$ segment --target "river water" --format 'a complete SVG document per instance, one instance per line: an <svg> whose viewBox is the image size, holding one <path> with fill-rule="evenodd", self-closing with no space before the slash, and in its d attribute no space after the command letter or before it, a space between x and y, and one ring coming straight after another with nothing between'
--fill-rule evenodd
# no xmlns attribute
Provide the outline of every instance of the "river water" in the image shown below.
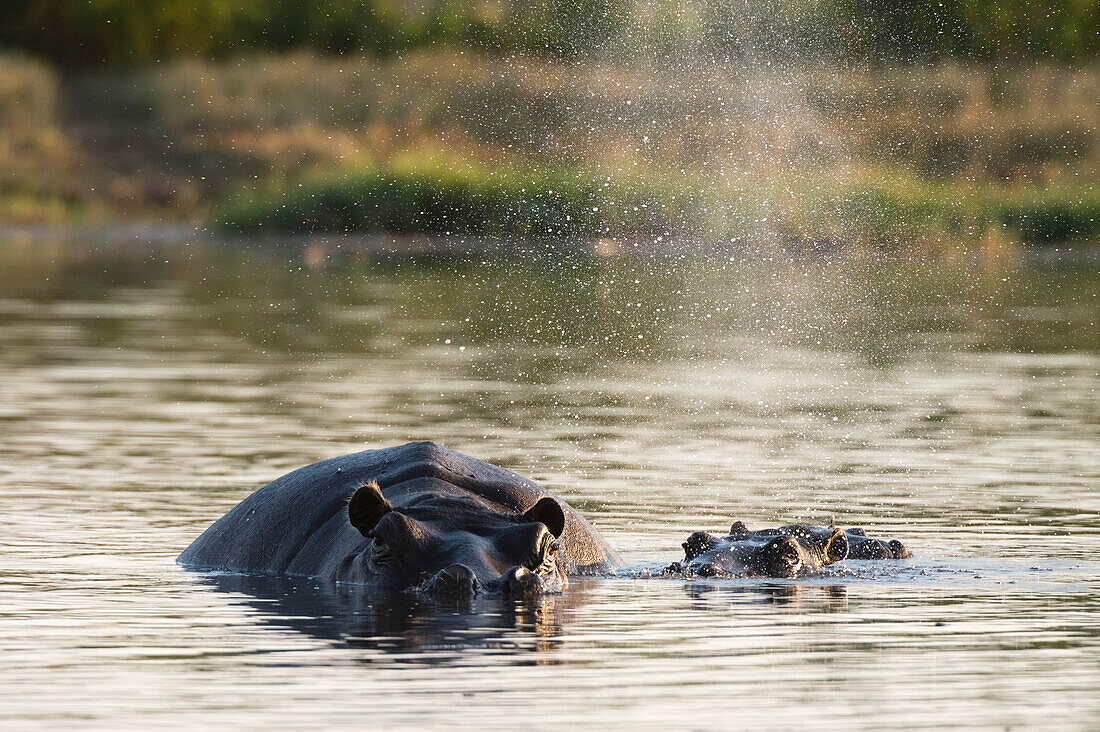
<svg viewBox="0 0 1100 732"><path fill-rule="evenodd" d="M306 269L295 256L194 245L169 252L128 248L95 252L71 245L6 246L0 279L0 725L17 728L410 726L804 727L930 728L948 726L1095 729L1100 723L1100 274L1095 268L995 266L965 257L939 264L560 259L348 261ZM197 574L177 567L173 559L211 521L269 479L319 458L427 438L534 478L574 505L620 549L630 568L616 577L583 579L537 606L516 607L486 596L458 609L405 600L382 603L321 582ZM753 526L831 520L904 540L916 556L890 564L847 561L823 577L797 581L647 579L633 576L681 557L680 542L698 528L722 533L737 518Z"/></svg>

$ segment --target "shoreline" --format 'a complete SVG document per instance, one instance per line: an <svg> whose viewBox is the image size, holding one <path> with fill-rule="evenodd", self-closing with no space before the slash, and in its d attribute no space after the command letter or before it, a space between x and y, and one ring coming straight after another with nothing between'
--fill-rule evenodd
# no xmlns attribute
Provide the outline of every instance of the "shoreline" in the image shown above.
<svg viewBox="0 0 1100 732"><path fill-rule="evenodd" d="M195 245L222 246L284 253L301 258L302 263L313 268L376 258L445 258L479 256L509 257L551 255L603 258L676 257L747 260L780 257L803 261L832 261L864 256L868 253L841 246L821 251L794 250L776 245L767 234L760 233L743 238L735 244L692 237L663 239L659 242L646 238L631 239L566 237L532 239L513 237L466 237L420 234L279 234L243 236L219 232L203 226L181 223L143 223L85 224L0 224L0 244L39 244L82 245L141 255ZM1001 256L1027 266L1100 266L1100 241L1047 247L1020 246ZM877 253L886 261L900 261L905 258L897 253ZM959 253L990 258L987 252L964 250Z"/></svg>

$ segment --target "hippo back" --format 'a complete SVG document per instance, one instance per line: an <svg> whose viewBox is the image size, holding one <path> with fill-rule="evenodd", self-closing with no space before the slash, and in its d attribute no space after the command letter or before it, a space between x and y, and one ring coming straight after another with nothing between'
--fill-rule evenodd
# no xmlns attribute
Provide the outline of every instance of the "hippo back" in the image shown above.
<svg viewBox="0 0 1100 732"><path fill-rule="evenodd" d="M396 508L411 496L428 491L476 496L496 511L523 512L545 496L555 497L565 514L565 528L559 541L568 574L602 573L623 565L615 552L579 513L532 481L510 471L429 442L419 442L388 448L364 451L311 464L283 476L254 492L212 525L179 555L178 562L186 566L217 570L330 577L340 559L363 548L368 542L348 521L346 506L348 497L360 485L375 480Z"/></svg>

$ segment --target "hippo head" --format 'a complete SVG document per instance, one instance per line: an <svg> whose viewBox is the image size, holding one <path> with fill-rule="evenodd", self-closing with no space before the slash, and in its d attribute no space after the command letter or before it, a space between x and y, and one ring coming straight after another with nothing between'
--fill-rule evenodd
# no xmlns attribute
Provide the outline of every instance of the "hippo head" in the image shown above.
<svg viewBox="0 0 1100 732"><path fill-rule="evenodd" d="M849 558L858 559L902 559L912 557L912 554L901 541L894 539L888 541L867 536L865 530L857 527L846 530L846 534L850 545Z"/></svg>
<svg viewBox="0 0 1100 732"><path fill-rule="evenodd" d="M808 565L814 570L843 560L849 556L850 548L847 536L844 532L834 527L825 528L809 525L785 525L777 530L779 534L795 539L803 553ZM733 526L743 525L740 521Z"/></svg>
<svg viewBox="0 0 1100 732"><path fill-rule="evenodd" d="M777 536L762 540L746 539L735 537L716 537L705 532L694 532L683 545L685 552L685 560L681 567L685 571L705 577L716 577L745 575L752 576L795 577L802 570L802 557L796 542L790 538Z"/></svg>
<svg viewBox="0 0 1100 732"><path fill-rule="evenodd" d="M823 566L843 560L848 554L847 538L841 530L817 530L813 527L799 526L786 526L782 528L751 532L740 521L733 525L729 536L717 537L705 532L694 532L683 545L686 560L681 564L673 565L672 569L696 574L707 577L742 576L793 577L818 570Z"/></svg>
<svg viewBox="0 0 1100 732"><path fill-rule="evenodd" d="M556 500L545 496L523 513L506 513L495 510L473 497L447 494L427 494L415 497L395 509L374 482L358 487L348 501L348 517L352 525L372 542L368 550L354 557L348 575L359 581L369 577L369 582L390 589L420 591L431 595L455 597L471 596L482 588L500 589L512 596L526 596L559 589L567 579L556 558L558 539L564 531L566 516Z"/></svg>

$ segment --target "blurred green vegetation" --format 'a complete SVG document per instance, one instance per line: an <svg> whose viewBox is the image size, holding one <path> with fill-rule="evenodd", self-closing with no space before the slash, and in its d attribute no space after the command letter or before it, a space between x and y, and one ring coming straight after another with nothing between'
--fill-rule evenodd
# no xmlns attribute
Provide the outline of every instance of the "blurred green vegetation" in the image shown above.
<svg viewBox="0 0 1100 732"><path fill-rule="evenodd" d="M1093 59L1100 50L1100 5L1094 0L769 0L737 4L722 0L412 0L404 3L391 0L140 0L0 0L0 45L47 59L67 69L145 63L179 54L220 55L245 49L306 49L323 53L366 52L383 56L441 43L495 53L580 54L594 51L626 59L640 53L675 54L696 51L719 57L765 59L792 57L867 62L911 62L950 58L992 61L1038 59L1077 62Z"/></svg>
<svg viewBox="0 0 1100 732"><path fill-rule="evenodd" d="M263 195L235 199L222 208L216 219L225 228L239 232L344 232L353 231L527 237L655 235L677 227L696 202L694 193L677 186L660 171L626 173L580 164L517 165L463 160L452 156L415 154L403 156L383 167L371 166L311 176Z"/></svg>
<svg viewBox="0 0 1100 732"><path fill-rule="evenodd" d="M1090 185L1050 189L1037 186L1008 188L982 187L970 189L940 184L886 183L878 185L846 185L817 198L803 212L820 226L832 224L847 230L861 230L866 234L881 237L944 235L958 241L991 236L1007 236L1026 245L1049 245L1097 238L1100 234L1100 191Z"/></svg>
<svg viewBox="0 0 1100 732"><path fill-rule="evenodd" d="M767 233L794 251L813 246L830 250L868 244L887 250L918 247L931 250L968 242L1003 247L1011 241L1034 247L1100 238L1100 191L1091 186L1050 189L1034 186L968 188L949 184L901 180L860 182L831 187L804 187L783 204L779 190L759 191L752 197L737 189L706 184L701 177L656 170L626 172L578 164L533 166L491 165L438 155L426 157L412 156L382 168L368 166L294 179L258 194L234 197L218 209L214 220L223 229L237 233L424 233L469 236L620 238L627 241L675 235L731 242Z"/></svg>

